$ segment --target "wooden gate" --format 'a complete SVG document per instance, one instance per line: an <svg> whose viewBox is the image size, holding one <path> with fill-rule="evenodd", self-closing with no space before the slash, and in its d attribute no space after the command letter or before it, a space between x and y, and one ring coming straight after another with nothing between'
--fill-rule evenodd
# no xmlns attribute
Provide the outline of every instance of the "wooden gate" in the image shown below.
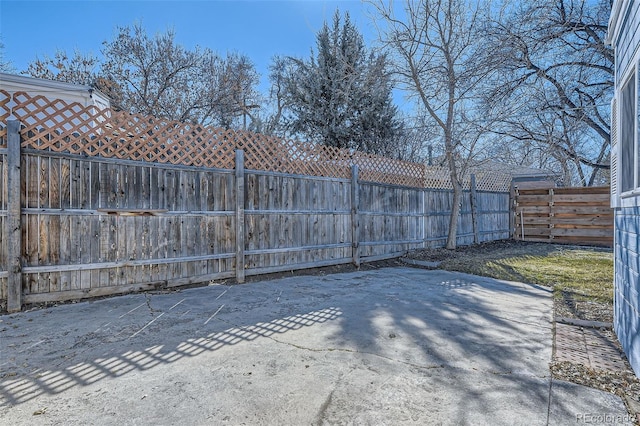
<svg viewBox="0 0 640 426"><path fill-rule="evenodd" d="M610 187L580 187L576 188L524 189L515 191L515 219L514 240L537 241L584 245L613 246L613 211L610 207Z"/></svg>

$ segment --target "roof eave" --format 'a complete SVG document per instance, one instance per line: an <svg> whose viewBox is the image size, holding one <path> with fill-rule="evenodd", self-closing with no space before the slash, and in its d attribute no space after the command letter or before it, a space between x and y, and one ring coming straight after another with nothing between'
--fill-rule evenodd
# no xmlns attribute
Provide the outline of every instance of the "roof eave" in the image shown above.
<svg viewBox="0 0 640 426"><path fill-rule="evenodd" d="M36 84L40 86L52 89L65 90L87 91L94 90L91 86L70 83L52 80L33 77L25 76L14 74L0 73L0 81L22 84Z"/></svg>
<svg viewBox="0 0 640 426"><path fill-rule="evenodd" d="M94 94L103 98L106 100L110 101L110 97L99 90L91 86L39 78L6 73L0 73L0 83L5 81L16 84L35 85L49 89L65 91L87 92L91 96Z"/></svg>

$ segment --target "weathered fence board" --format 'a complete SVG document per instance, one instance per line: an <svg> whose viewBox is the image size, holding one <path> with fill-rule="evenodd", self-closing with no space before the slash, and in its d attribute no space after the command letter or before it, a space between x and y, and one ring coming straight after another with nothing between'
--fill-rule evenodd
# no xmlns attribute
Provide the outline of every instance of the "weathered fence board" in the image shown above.
<svg viewBox="0 0 640 426"><path fill-rule="evenodd" d="M7 215L3 232L6 238L5 253L7 277L7 311L12 312L20 310L22 303L22 291L21 262L23 242L21 220L21 201L22 173L20 165L20 140L19 129L20 125L16 120L7 121L7 153L6 157L7 205Z"/></svg>
<svg viewBox="0 0 640 426"><path fill-rule="evenodd" d="M562 188L540 189L516 190L516 197L514 238L531 241L550 241L558 243L612 246L613 242L613 210L609 207L610 198L609 187L589 187L587 188Z"/></svg>
<svg viewBox="0 0 640 426"><path fill-rule="evenodd" d="M22 187L23 257L22 277L24 302L64 300L77 297L79 290L85 297L122 292L124 288L152 288L161 285L173 285L232 276L226 261L235 256L235 238L231 232L235 207L232 172L193 170L151 167L144 163L134 164L103 161L99 158L83 159L75 157L51 156L44 152L25 151L21 157L24 180ZM163 211L163 216L143 215L154 211ZM108 216L102 210L119 212ZM151 182L156 182L156 188L151 188Z"/></svg>
<svg viewBox="0 0 640 426"><path fill-rule="evenodd" d="M508 230L510 213L509 206L509 193L497 192L483 192L477 191L476 198L477 207L476 211L478 224L477 231L477 242L484 242L509 238ZM425 214L425 241L428 246L443 246L446 240L449 223L449 214L453 200L453 194L449 191L426 191ZM474 233L472 213L470 198L471 193L464 191L457 231L458 239L458 244L465 245L472 244L475 238Z"/></svg>
<svg viewBox="0 0 640 426"><path fill-rule="evenodd" d="M7 279L8 275L7 266L8 258L7 260L8 240L6 231L7 229L7 196L8 192L7 183L7 149L0 146L0 307L2 306L3 302L7 300L8 293L7 284Z"/></svg>
<svg viewBox="0 0 640 426"><path fill-rule="evenodd" d="M424 211L422 190L371 183L360 183L359 188L359 235L360 255L365 258L406 251L413 248L421 247L424 239L422 226Z"/></svg>
<svg viewBox="0 0 640 426"><path fill-rule="evenodd" d="M351 225L350 211L346 207L350 205L348 180L332 179L321 179L310 177L266 174L247 171L246 184L245 235L245 263L248 269L258 268L262 271L279 271L283 265L291 265L290 269L296 269L296 264L314 263L323 260L341 260L343 264L348 262L351 255L351 240L348 236Z"/></svg>

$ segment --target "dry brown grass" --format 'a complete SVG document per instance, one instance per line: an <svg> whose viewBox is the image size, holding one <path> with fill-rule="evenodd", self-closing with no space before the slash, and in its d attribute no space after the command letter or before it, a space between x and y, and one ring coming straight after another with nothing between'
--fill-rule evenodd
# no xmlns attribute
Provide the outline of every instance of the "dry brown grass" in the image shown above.
<svg viewBox="0 0 640 426"><path fill-rule="evenodd" d="M512 281L516 281L553 287L556 298L566 297L568 293L576 299L611 304L613 300L613 254L611 249L556 245L543 243L532 243L513 241L500 241L468 247L461 247L454 251L448 251L443 249L418 251L410 255L412 258L442 261L439 268Z"/></svg>

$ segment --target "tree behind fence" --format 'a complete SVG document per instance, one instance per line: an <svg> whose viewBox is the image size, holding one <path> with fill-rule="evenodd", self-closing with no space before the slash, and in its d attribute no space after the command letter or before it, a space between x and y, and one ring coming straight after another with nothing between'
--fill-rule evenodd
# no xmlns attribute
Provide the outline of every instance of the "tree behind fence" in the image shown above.
<svg viewBox="0 0 640 426"><path fill-rule="evenodd" d="M7 198L8 154L5 120L9 114L2 114L0 133L0 222L2 229L0 257L0 303L7 303L9 275L19 273L21 303L67 300L257 274L386 258L399 255L409 249L443 245L452 198L444 175L430 174L425 166L356 152L300 143L248 133L207 128L108 111L98 112L72 104L16 93L13 114L21 121L20 190L20 217L22 241L19 272L7 267L13 248L7 244L7 225L11 209ZM500 178L480 180L474 204L465 196L459 230L459 244L509 238L509 197ZM237 165L236 151L240 148L246 153Z"/></svg>

